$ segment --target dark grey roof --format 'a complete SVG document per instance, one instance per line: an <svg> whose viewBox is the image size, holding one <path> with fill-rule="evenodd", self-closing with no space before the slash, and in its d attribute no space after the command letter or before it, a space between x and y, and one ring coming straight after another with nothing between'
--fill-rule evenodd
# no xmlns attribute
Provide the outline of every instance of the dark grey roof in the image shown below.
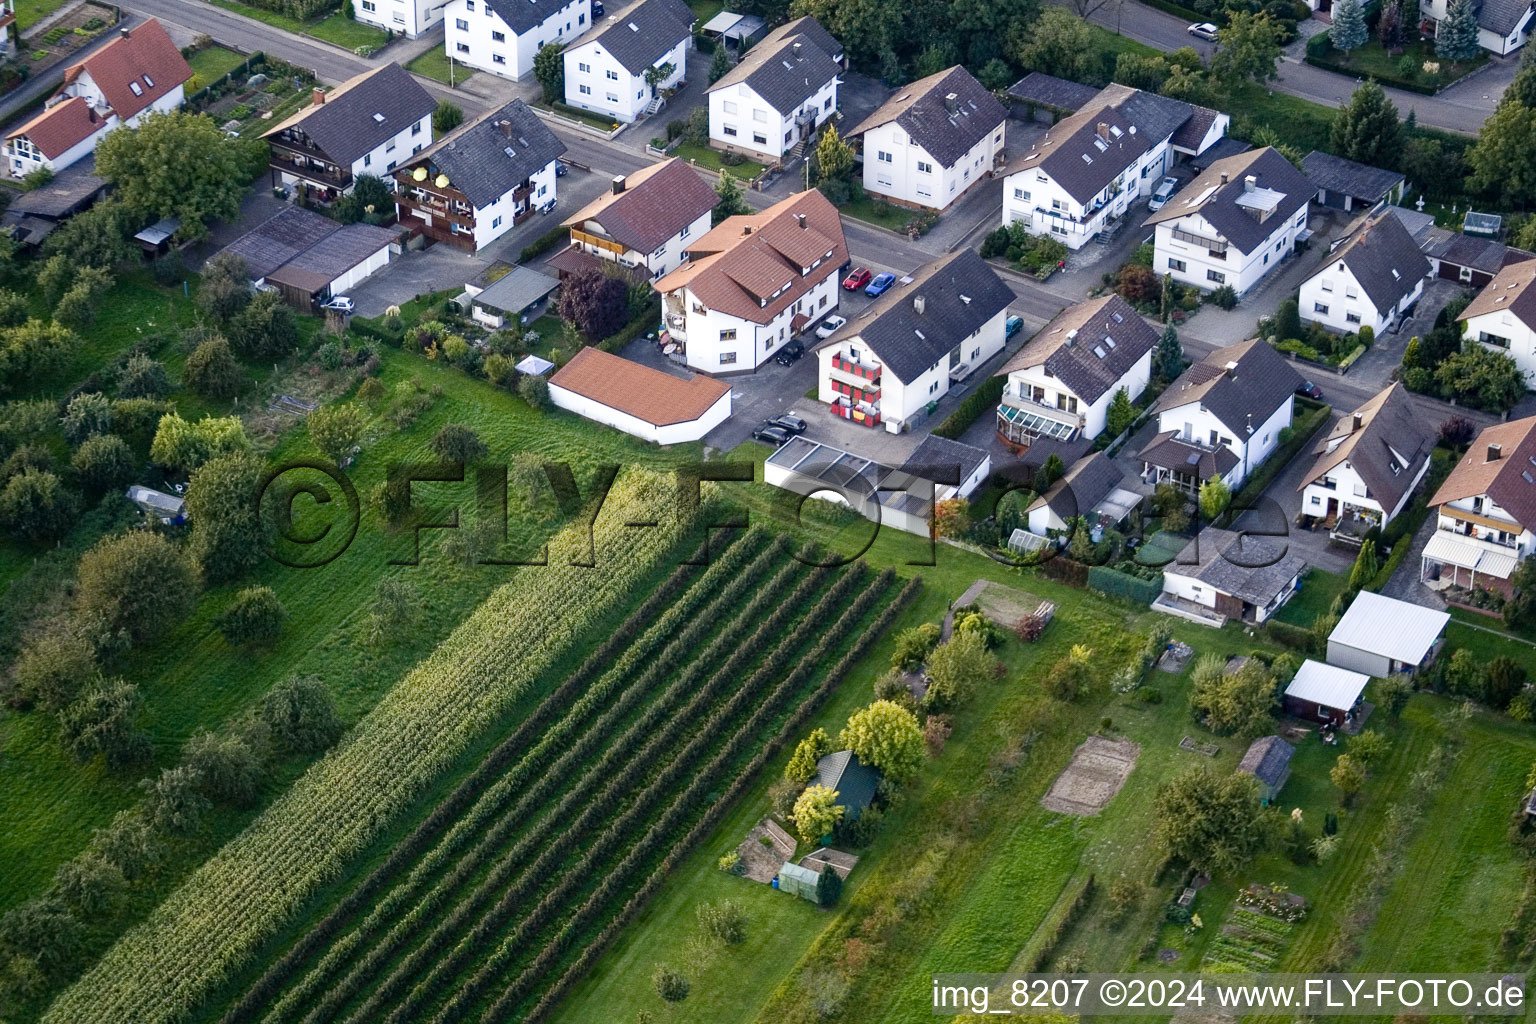
<svg viewBox="0 0 1536 1024"><path fill-rule="evenodd" d="M96 198L107 186L106 179L91 173L77 172L76 168L68 168L59 173L46 185L20 193L9 205L7 211L22 215L32 215L53 219L61 218L76 211L80 206Z"/></svg>
<svg viewBox="0 0 1536 1024"><path fill-rule="evenodd" d="M811 784L821 785L838 793L838 804L854 810L861 810L869 806L875 796L880 776L876 770L863 764L853 750L843 750L826 755L818 761L815 777L811 780Z"/></svg>
<svg viewBox="0 0 1536 1024"><path fill-rule="evenodd" d="M396 230L360 223L343 226L320 239L313 245L297 254L278 271L285 272L294 269L325 277L329 280L340 276L398 240L399 234Z"/></svg>
<svg viewBox="0 0 1536 1024"><path fill-rule="evenodd" d="M412 159L410 165L425 163L448 176L451 185L460 191L477 207L485 207L493 203L565 152L566 146L520 98L487 114L445 137Z"/></svg>
<svg viewBox="0 0 1536 1024"><path fill-rule="evenodd" d="M1431 265L1397 216L1383 214L1357 231L1342 247L1331 254L1320 274L1342 264L1359 283L1378 311L1392 311L1403 298L1413 292L1418 283L1431 272Z"/></svg>
<svg viewBox="0 0 1536 1024"><path fill-rule="evenodd" d="M1100 99L1113 105L1129 118L1139 131L1152 137L1154 143L1164 138L1171 138L1192 118L1197 108L1186 102L1118 84L1110 84L1099 93Z"/></svg>
<svg viewBox="0 0 1536 1024"><path fill-rule="evenodd" d="M1276 786L1286 778L1294 751L1294 746L1277 736L1265 736L1253 741L1239 764L1239 770L1253 775L1265 785Z"/></svg>
<svg viewBox="0 0 1536 1024"><path fill-rule="evenodd" d="M1385 210L1399 220L1417 244L1422 246L1426 244L1430 237L1430 230L1434 225L1434 216L1399 206L1388 206Z"/></svg>
<svg viewBox="0 0 1536 1024"><path fill-rule="evenodd" d="M520 35L540 25L549 18L558 14L573 2L570 0L484 0L485 6L495 12L512 32Z"/></svg>
<svg viewBox="0 0 1536 1024"><path fill-rule="evenodd" d="M1320 151L1312 151L1302 159L1302 172L1317 188L1374 202L1380 200L1405 179L1402 174L1360 163Z"/></svg>
<svg viewBox="0 0 1536 1024"><path fill-rule="evenodd" d="M1251 340L1218 349L1190 367L1160 395L1155 409L1165 411L1198 401L1240 439L1245 437L1244 428L1251 424L1255 428L1267 420L1280 406L1291 398L1302 379L1283 356L1261 340Z"/></svg>
<svg viewBox="0 0 1536 1024"><path fill-rule="evenodd" d="M437 102L411 75L397 64L391 63L351 79L326 96L325 101L308 107L264 134L268 138L291 130L303 133L334 162L348 166L414 123L433 113Z"/></svg>
<svg viewBox="0 0 1536 1024"><path fill-rule="evenodd" d="M1305 560L1289 551L1285 537L1263 537L1207 527L1198 534L1165 571L1196 578L1220 592L1261 607L1266 606L1308 567Z"/></svg>
<svg viewBox="0 0 1536 1024"><path fill-rule="evenodd" d="M1427 229L1423 250L1427 256L1455 267L1467 267L1490 274L1496 274L1506 266L1535 258L1532 254L1506 246L1494 240L1473 237L1433 226Z"/></svg>
<svg viewBox="0 0 1536 1024"><path fill-rule="evenodd" d="M1075 112L1093 101L1099 90L1090 86L1041 72L1031 72L1007 90L1007 96L1020 102L1033 103L1056 109Z"/></svg>
<svg viewBox="0 0 1536 1024"><path fill-rule="evenodd" d="M1219 112L1207 107L1192 105L1190 116L1171 137L1171 146L1193 152L1197 150L1219 116ZM1213 143L1206 152L1217 144Z"/></svg>
<svg viewBox="0 0 1536 1024"><path fill-rule="evenodd" d="M1264 148L1213 162L1193 181L1178 192L1163 208L1152 215L1145 223L1153 225L1196 214L1203 218L1229 243L1243 253L1251 253L1308 204L1316 191L1316 186L1273 147ZM1242 204L1248 191L1245 178L1255 177L1254 189L1278 193L1276 204L1263 221Z"/></svg>
<svg viewBox="0 0 1536 1024"><path fill-rule="evenodd" d="M912 283L893 287L816 348L825 348L857 336L874 351L883 367L903 382L911 382L943 358L1013 301L1013 292L974 249L964 248L929 263L914 273ZM923 306L922 313L916 309L919 297Z"/></svg>
<svg viewBox="0 0 1536 1024"><path fill-rule="evenodd" d="M1000 368L995 375L1005 375L1013 371L1043 364L1048 372L1064 382L1079 399L1091 405L1112 388L1159 342L1160 332L1149 324L1118 294L1084 301L1061 312Z"/></svg>
<svg viewBox="0 0 1536 1024"><path fill-rule="evenodd" d="M1096 102L1094 106L1080 111L1047 130L1043 138L1028 151L1007 164L1006 174L1037 170L1043 171L1079 203L1088 204L1147 151L1161 140L1137 128L1128 113Z"/></svg>
<svg viewBox="0 0 1536 1024"><path fill-rule="evenodd" d="M588 44L597 43L632 74L639 75L662 59L679 43L690 38L694 15L684 0L639 0L594 24L590 30L567 47L567 52Z"/></svg>
<svg viewBox="0 0 1536 1024"><path fill-rule="evenodd" d="M1036 498L1027 511L1043 506L1048 507L1063 519L1085 515L1102 502L1125 479L1122 471L1101 452L1095 452L1078 461L1041 496Z"/></svg>
<svg viewBox="0 0 1536 1024"><path fill-rule="evenodd" d="M517 314L545 298L559 286L558 279L522 266L517 267L473 297L472 302L508 313Z"/></svg>
<svg viewBox="0 0 1536 1024"><path fill-rule="evenodd" d="M796 34L761 42L751 49L734 68L710 87L708 92L744 83L781 114L788 116L838 75L841 66L807 34Z"/></svg>
<svg viewBox="0 0 1536 1024"><path fill-rule="evenodd" d="M1225 135L1191 161L1193 165L1199 168L1209 167L1214 162L1250 151L1252 147L1250 143L1236 138L1230 135Z"/></svg>
<svg viewBox="0 0 1536 1024"><path fill-rule="evenodd" d="M221 251L237 255L245 261L252 280L260 280L342 227L339 223L314 212L295 206L286 206L275 215L229 244Z"/></svg>
<svg viewBox="0 0 1536 1024"><path fill-rule="evenodd" d="M1508 37L1525 17L1531 6L1530 0L1483 0L1478 16L1478 22L1481 27L1501 37Z"/></svg>
<svg viewBox="0 0 1536 1024"><path fill-rule="evenodd" d="M1396 508L1409 488L1417 482L1419 470L1429 457L1436 438L1432 423L1417 412L1401 382L1392 384L1358 408L1340 418L1328 435L1312 452L1318 460L1296 489L1301 491L1346 460L1365 484L1369 496L1390 512Z"/></svg>
<svg viewBox="0 0 1536 1024"><path fill-rule="evenodd" d="M774 29L765 36L763 41L768 42L799 35L808 37L810 41L835 59L841 60L846 54L843 45L813 17L805 16L790 21Z"/></svg>
<svg viewBox="0 0 1536 1024"><path fill-rule="evenodd" d="M1138 454L1138 459L1144 463L1203 480L1215 477L1223 477L1238 464L1238 458L1230 448L1223 446L1213 449L1183 441L1176 430L1157 434Z"/></svg>
<svg viewBox="0 0 1536 1024"><path fill-rule="evenodd" d="M989 458L989 453L982 449L930 433L926 434L901 467L903 472L923 476L922 470L927 469L932 476L935 469L943 470L946 477L950 467L958 467L961 483L967 478Z"/></svg>
<svg viewBox="0 0 1536 1024"><path fill-rule="evenodd" d="M1006 119L1007 112L992 94L962 67L958 65L903 87L847 135L852 138L893 120L923 149L943 166L951 167ZM945 104L948 94L956 95L956 112L952 115Z"/></svg>

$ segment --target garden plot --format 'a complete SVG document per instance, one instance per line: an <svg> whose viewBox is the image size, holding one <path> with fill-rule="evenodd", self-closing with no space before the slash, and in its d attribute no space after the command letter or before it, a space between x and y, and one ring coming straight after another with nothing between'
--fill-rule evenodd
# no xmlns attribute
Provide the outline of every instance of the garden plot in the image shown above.
<svg viewBox="0 0 1536 1024"><path fill-rule="evenodd" d="M742 876L752 881L768 884L776 877L784 862L792 858L795 851L795 841L780 827L766 816L749 833L736 850L741 859Z"/></svg>
<svg viewBox="0 0 1536 1024"><path fill-rule="evenodd" d="M990 581L981 580L972 584L953 605L955 609L973 607L979 610L991 621L1009 630L1015 630L1019 623L1032 615L1043 614L1041 606L1050 604L1030 593ZM1049 606L1054 612L1054 605Z"/></svg>
<svg viewBox="0 0 1536 1024"><path fill-rule="evenodd" d="M1061 813L1084 816L1097 814L1114 798L1132 771L1140 752L1140 746L1128 740L1111 740L1098 736L1091 736L1076 749L1069 765L1057 778L1040 803L1047 809Z"/></svg>

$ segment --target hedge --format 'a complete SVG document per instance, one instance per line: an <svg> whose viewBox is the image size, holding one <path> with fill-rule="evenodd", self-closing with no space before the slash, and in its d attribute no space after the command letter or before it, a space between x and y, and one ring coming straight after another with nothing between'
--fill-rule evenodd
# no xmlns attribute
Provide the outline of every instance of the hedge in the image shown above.
<svg viewBox="0 0 1536 1024"><path fill-rule="evenodd" d="M1006 382L1006 377L996 376L989 378L963 399L945 420L931 432L935 435L952 440L958 439L985 411L994 407L1000 402Z"/></svg>
<svg viewBox="0 0 1536 1024"><path fill-rule="evenodd" d="M1089 573L1089 566L1072 560L1064 554L1058 553L1040 562L1037 566L1041 573L1048 578L1076 587L1084 588L1088 585Z"/></svg>
<svg viewBox="0 0 1536 1024"><path fill-rule="evenodd" d="M1106 566L1090 566L1087 573L1087 586L1107 596L1127 598L1138 604L1149 605L1162 591L1162 573L1154 580L1143 579Z"/></svg>
<svg viewBox="0 0 1536 1024"><path fill-rule="evenodd" d="M523 248L519 257L519 263L526 263L546 253L559 246L568 237L569 231L563 226L557 226Z"/></svg>
<svg viewBox="0 0 1536 1024"><path fill-rule="evenodd" d="M1272 617L1266 624L1265 628L1270 638L1282 645L1307 654L1312 653L1313 640L1311 631L1306 628L1287 623Z"/></svg>
<svg viewBox="0 0 1536 1024"><path fill-rule="evenodd" d="M650 306L617 333L599 342L595 347L611 354L617 354L632 341L645 335L660 319L659 302Z"/></svg>

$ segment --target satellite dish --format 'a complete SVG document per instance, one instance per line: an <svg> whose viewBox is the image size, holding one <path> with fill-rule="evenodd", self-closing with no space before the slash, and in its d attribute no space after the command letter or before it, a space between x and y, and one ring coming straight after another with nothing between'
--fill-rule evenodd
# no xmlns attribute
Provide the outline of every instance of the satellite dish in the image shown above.
<svg viewBox="0 0 1536 1024"><path fill-rule="evenodd" d="M428 175L427 169L424 166L416 168L413 172L413 180L418 182L425 181Z"/></svg>
<svg viewBox="0 0 1536 1024"><path fill-rule="evenodd" d="M435 180L436 187L443 188L449 184L449 177L445 174L439 174Z"/></svg>

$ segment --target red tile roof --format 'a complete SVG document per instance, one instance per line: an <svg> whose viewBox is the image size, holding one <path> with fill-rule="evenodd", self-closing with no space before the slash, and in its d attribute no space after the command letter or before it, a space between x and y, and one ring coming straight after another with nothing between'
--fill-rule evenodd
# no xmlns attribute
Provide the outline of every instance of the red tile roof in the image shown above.
<svg viewBox="0 0 1536 1024"><path fill-rule="evenodd" d="M65 73L65 86L75 83L83 73L88 73L116 115L126 121L192 78L191 69L160 23L151 19L130 31L123 29L123 34L80 63L72 66ZM133 83L140 89L137 94L132 90Z"/></svg>
<svg viewBox="0 0 1536 1024"><path fill-rule="evenodd" d="M656 426L664 426L698 419L731 390L727 384L698 375L686 380L591 347L584 347L550 379L550 383Z"/></svg>
<svg viewBox="0 0 1536 1024"><path fill-rule="evenodd" d="M105 121L99 117L84 99L76 97L54 105L8 134L7 141L24 136L50 160L56 159L73 147L104 127Z"/></svg>

